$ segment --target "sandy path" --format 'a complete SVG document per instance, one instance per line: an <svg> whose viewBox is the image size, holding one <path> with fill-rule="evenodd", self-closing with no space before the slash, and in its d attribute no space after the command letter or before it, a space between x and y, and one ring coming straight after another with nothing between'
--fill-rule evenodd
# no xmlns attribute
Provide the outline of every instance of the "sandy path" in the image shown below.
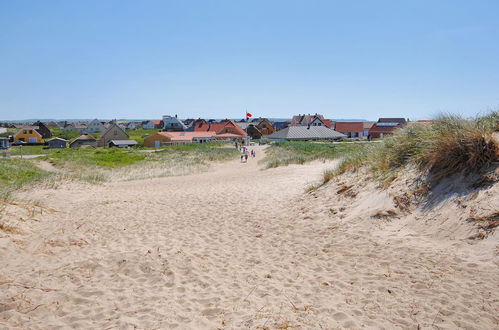
<svg viewBox="0 0 499 330"><path fill-rule="evenodd" d="M316 163L302 166L291 166L262 171L253 159L246 165L237 161L216 166L213 171L194 175L92 186L70 185L54 190L39 191L29 196L54 210L37 216L37 221L25 222L24 235L7 235L0 238L0 255L3 267L0 271L0 326L30 328L146 329L289 328L327 329L342 328L464 328L489 329L499 326L493 312L497 307L497 268L490 264L476 264L466 261L447 249L390 236L382 237L341 222L341 215L332 215L326 202L303 193L306 186L318 178L331 164Z"/></svg>

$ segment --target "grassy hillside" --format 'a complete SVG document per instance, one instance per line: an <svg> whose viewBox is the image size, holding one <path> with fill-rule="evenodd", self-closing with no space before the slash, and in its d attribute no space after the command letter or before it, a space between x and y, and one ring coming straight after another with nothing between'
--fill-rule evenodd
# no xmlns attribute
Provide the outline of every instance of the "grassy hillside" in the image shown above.
<svg viewBox="0 0 499 330"><path fill-rule="evenodd" d="M266 155L262 162L266 168L272 168L280 166L285 166L291 164L304 164L304 163L319 159L332 159L342 157L346 155L364 150L366 147L366 143L338 143L324 142L290 141L288 142L274 142L266 151Z"/></svg>
<svg viewBox="0 0 499 330"><path fill-rule="evenodd" d="M46 177L48 173L35 166L31 161L22 159L0 159L0 198L4 198L13 191L21 186Z"/></svg>
<svg viewBox="0 0 499 330"><path fill-rule="evenodd" d="M91 148L59 150L46 156L46 160L50 161L55 167L66 173L86 181L118 181L160 177L174 175L181 175L207 168L210 161L222 161L235 158L238 154L237 150L230 148L221 148L219 144L190 144L186 145L167 147L157 152L148 152L134 149L130 150L111 148Z"/></svg>
<svg viewBox="0 0 499 330"><path fill-rule="evenodd" d="M333 177L344 172L365 168L373 176L385 181L389 181L395 178L398 172L407 166L412 165L434 182L453 174L478 172L490 166L493 162L498 160L499 146L491 137L493 132L499 129L499 112L495 111L486 116L470 119L450 115L437 117L431 124L424 124L412 123L401 129L392 137L385 138L383 142L352 154L344 159L338 169L326 172L323 178L326 182Z"/></svg>

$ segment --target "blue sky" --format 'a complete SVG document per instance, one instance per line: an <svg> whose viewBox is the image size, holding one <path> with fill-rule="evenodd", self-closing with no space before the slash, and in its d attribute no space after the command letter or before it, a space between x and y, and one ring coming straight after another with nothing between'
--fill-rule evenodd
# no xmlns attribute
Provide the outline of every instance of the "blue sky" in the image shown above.
<svg viewBox="0 0 499 330"><path fill-rule="evenodd" d="M471 116L499 107L499 1L271 1L209 1L92 1L45 1L1 0L0 8L0 119L53 118L159 118L164 114L177 114L181 117L233 118L242 117L246 109L256 116L285 117L300 113L322 113L328 118L358 118L373 119L392 116L419 119L429 118L442 111Z"/></svg>

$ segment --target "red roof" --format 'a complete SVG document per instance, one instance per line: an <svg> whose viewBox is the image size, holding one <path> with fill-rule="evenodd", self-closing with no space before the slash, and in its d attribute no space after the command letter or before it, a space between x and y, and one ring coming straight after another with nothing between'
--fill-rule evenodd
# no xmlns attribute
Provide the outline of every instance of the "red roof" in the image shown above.
<svg viewBox="0 0 499 330"><path fill-rule="evenodd" d="M230 133L236 134L242 136L247 136L247 133L238 125L232 120L225 120L218 123L207 123L203 122L195 125L194 130L195 131L216 132L217 134Z"/></svg>
<svg viewBox="0 0 499 330"><path fill-rule="evenodd" d="M364 126L363 122L336 122L336 126L335 129L336 131L341 133L354 132L363 132L364 130Z"/></svg>
<svg viewBox="0 0 499 330"><path fill-rule="evenodd" d="M326 127L331 128L332 126L331 120L327 119L322 119L322 121L325 125Z"/></svg>
<svg viewBox="0 0 499 330"><path fill-rule="evenodd" d="M158 132L154 134L157 135L161 135L167 137L171 139L171 141L192 141L194 137L195 138L210 138L215 136L217 134L214 132Z"/></svg>

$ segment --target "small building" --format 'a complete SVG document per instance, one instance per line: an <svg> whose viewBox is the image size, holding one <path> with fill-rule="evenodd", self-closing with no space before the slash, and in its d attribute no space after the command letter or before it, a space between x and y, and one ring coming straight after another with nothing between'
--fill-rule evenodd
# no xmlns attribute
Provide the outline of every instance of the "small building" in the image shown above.
<svg viewBox="0 0 499 330"><path fill-rule="evenodd" d="M376 122L363 122L364 133L363 134L364 137L368 137L369 135L369 131L371 128L375 123Z"/></svg>
<svg viewBox="0 0 499 330"><path fill-rule="evenodd" d="M145 137L144 140L143 145L146 147L151 147L158 148L170 142L171 142L171 136L167 133L169 132L158 132L151 135Z"/></svg>
<svg viewBox="0 0 499 330"><path fill-rule="evenodd" d="M8 138L2 137L0 137L0 149L8 149L10 147L10 143Z"/></svg>
<svg viewBox="0 0 499 330"><path fill-rule="evenodd" d="M256 125L256 127L262 135L267 135L271 134L275 132L275 128L273 127L271 122L268 119L264 118L263 119L259 121Z"/></svg>
<svg viewBox="0 0 499 330"><path fill-rule="evenodd" d="M48 148L67 148L67 140L57 137L56 137L47 141Z"/></svg>
<svg viewBox="0 0 499 330"><path fill-rule="evenodd" d="M45 123L45 126L49 128L60 128L60 125L58 123L54 121L52 121Z"/></svg>
<svg viewBox="0 0 499 330"><path fill-rule="evenodd" d="M272 126L276 130L274 131L278 131L285 128L289 126L289 122L285 121L274 121Z"/></svg>
<svg viewBox="0 0 499 330"><path fill-rule="evenodd" d="M325 126L329 128L330 128L331 124L330 121L325 119L323 115L316 113L312 115L310 114L301 114L293 116L293 117L291 121L290 126Z"/></svg>
<svg viewBox="0 0 499 330"><path fill-rule="evenodd" d="M178 119L177 115L173 116L166 115L164 116L163 117L163 131L186 131L187 127L182 121Z"/></svg>
<svg viewBox="0 0 499 330"><path fill-rule="evenodd" d="M144 122L142 126L144 130L145 129L162 129L163 127L163 122L160 120L150 120L145 122Z"/></svg>
<svg viewBox="0 0 499 330"><path fill-rule="evenodd" d="M87 126L87 130L85 130L89 133L100 133L105 131L106 129L103 123L97 119L93 119Z"/></svg>
<svg viewBox="0 0 499 330"><path fill-rule="evenodd" d="M203 120L199 121L194 124L194 132L214 132L217 134L222 134L227 133L239 135L244 137L248 135L245 130L240 127L234 120L225 119L220 122L207 122Z"/></svg>
<svg viewBox="0 0 499 330"><path fill-rule="evenodd" d="M343 134L324 126L290 126L286 128L276 132L267 136L267 138L278 141L308 140L336 140L347 137Z"/></svg>
<svg viewBox="0 0 499 330"><path fill-rule="evenodd" d="M43 141L43 136L37 131L37 127L31 126L23 126L14 136L14 143L22 143L37 144L41 144Z"/></svg>
<svg viewBox="0 0 499 330"><path fill-rule="evenodd" d="M125 127L128 130L132 130L137 128L137 123L133 122L128 122Z"/></svg>
<svg viewBox="0 0 499 330"><path fill-rule="evenodd" d="M347 138L359 138L363 137L364 129L364 127L363 122L336 122L335 126L335 130L338 132L345 134Z"/></svg>
<svg viewBox="0 0 499 330"><path fill-rule="evenodd" d="M97 147L97 141L92 135L88 134L84 134L80 136L71 141L69 145L70 148L89 147Z"/></svg>
<svg viewBox="0 0 499 330"><path fill-rule="evenodd" d="M216 132L205 132L201 131L195 132L166 132L162 131L148 136L144 138L144 147L153 147L158 148L162 146L174 145L190 143L203 143L210 142L215 140Z"/></svg>
<svg viewBox="0 0 499 330"><path fill-rule="evenodd" d="M128 134L126 134L125 130L119 126L115 123L112 123L101 136L98 141L97 145L100 147L108 147L111 140L129 140L129 138Z"/></svg>
<svg viewBox="0 0 499 330"><path fill-rule="evenodd" d="M108 145L108 147L112 147L127 148L136 146L138 143L137 141L133 140L111 140Z"/></svg>
<svg viewBox="0 0 499 330"><path fill-rule="evenodd" d="M80 122L76 122L74 123L70 123L65 126L64 126L63 130L77 132L81 134L86 134L88 128L86 123Z"/></svg>
<svg viewBox="0 0 499 330"><path fill-rule="evenodd" d="M262 137L262 133L254 124L250 124L246 127L246 131L249 136L253 139L259 139ZM238 124L240 124L239 122Z"/></svg>
<svg viewBox="0 0 499 330"><path fill-rule="evenodd" d="M406 121L405 118L379 118L378 122L377 122L370 128L369 133L370 137L375 138L382 138L386 136L392 136L396 130L406 125Z"/></svg>

